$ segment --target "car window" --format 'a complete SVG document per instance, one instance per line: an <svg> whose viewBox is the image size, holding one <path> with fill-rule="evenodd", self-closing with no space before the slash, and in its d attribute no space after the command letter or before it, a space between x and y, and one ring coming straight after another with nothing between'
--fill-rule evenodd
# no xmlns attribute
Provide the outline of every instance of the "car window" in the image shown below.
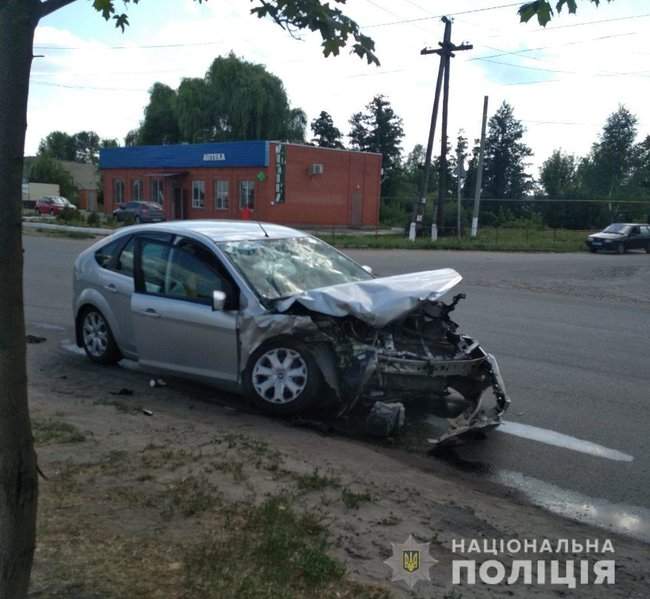
<svg viewBox="0 0 650 599"><path fill-rule="evenodd" d="M146 239L142 240L141 259L141 266L145 293L158 294L164 294L168 258L170 249L170 245L154 241Z"/></svg>
<svg viewBox="0 0 650 599"><path fill-rule="evenodd" d="M134 238L131 238L121 251L115 263L115 271L121 274L132 277L133 275L134 253L135 242Z"/></svg>
<svg viewBox="0 0 650 599"><path fill-rule="evenodd" d="M206 303L212 303L212 292L216 290L228 292L224 279L221 277L214 259L201 246L187 244L181 247L177 246L171 251L169 269L166 284L165 295L179 299L197 300Z"/></svg>
<svg viewBox="0 0 650 599"><path fill-rule="evenodd" d="M124 243L124 238L120 238L98 249L95 253L95 258L100 267L108 268Z"/></svg>
<svg viewBox="0 0 650 599"><path fill-rule="evenodd" d="M640 233L640 228L637 226L633 226L635 227L632 227L629 234L632 236L639 235Z"/></svg>

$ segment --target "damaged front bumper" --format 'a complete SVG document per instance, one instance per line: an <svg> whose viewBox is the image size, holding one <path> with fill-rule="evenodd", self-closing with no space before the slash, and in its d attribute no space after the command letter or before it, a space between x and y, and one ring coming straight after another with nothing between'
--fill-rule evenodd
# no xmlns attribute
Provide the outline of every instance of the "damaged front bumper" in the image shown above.
<svg viewBox="0 0 650 599"><path fill-rule="evenodd" d="M365 404L368 409L368 428L371 433L379 435L381 431L397 432L397 423L404 423L403 412L399 418L400 406L404 406L408 412L410 404L417 404L416 412L429 421L433 415L447 422L447 429L440 434L428 440L432 446L437 447L454 442L466 436L497 427L510 403L498 364L494 356L484 351L479 344L467 337L462 337L459 344L463 355L445 359L434 357L424 358L391 352L381 351L359 355L359 360L366 363L360 368L364 373L361 385L356 391L354 400L346 404L339 416L351 413L359 404ZM385 406L396 406L391 411ZM388 422L396 424L391 429ZM381 417L387 421L382 424Z"/></svg>

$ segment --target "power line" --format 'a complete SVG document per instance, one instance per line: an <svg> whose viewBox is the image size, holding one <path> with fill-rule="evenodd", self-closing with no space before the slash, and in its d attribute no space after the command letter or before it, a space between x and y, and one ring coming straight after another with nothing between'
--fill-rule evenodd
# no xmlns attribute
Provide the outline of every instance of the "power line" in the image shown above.
<svg viewBox="0 0 650 599"><path fill-rule="evenodd" d="M40 81L32 81L31 84L69 89L74 89L98 91L123 92L130 92L145 93L149 90L142 89L130 88L95 87L96 86L84 86L64 84Z"/></svg>
<svg viewBox="0 0 650 599"><path fill-rule="evenodd" d="M406 19L390 22L376 24L366 25L361 28L365 29L381 27L396 25L406 24L430 20L436 19L440 19L445 16L452 17L495 10L506 8L518 7L521 6L521 2L500 5L475 9L471 9L463 11L459 11L454 13L447 13L436 15Z"/></svg>

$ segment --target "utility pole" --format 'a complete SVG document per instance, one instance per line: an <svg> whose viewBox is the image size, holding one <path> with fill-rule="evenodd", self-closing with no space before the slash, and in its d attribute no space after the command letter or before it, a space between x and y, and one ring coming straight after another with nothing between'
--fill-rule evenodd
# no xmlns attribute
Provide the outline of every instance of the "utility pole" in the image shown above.
<svg viewBox="0 0 650 599"><path fill-rule="evenodd" d="M461 206L462 198L462 192L464 173L464 155L460 144L457 150L457 228L457 238L461 240L461 224L462 204Z"/></svg>
<svg viewBox="0 0 650 599"><path fill-rule="evenodd" d="M448 122L450 59L456 51L470 50L474 47L469 44L454 45L451 41L452 20L443 16L442 21L445 25L443 42L439 43L440 49L423 48L420 55L439 54L440 61L426 155L424 169L422 190L420 200L415 199L413 208L409 234L411 240L415 240L416 223L422 221L428 188L432 150L435 132L440 99L441 88L444 81L442 125L441 164L437 211L435 208L431 234L432 240L436 240L438 235L438 227L442 226L442 222L447 182L447 128Z"/></svg>
<svg viewBox="0 0 650 599"><path fill-rule="evenodd" d="M482 182L485 142L489 98L485 95L484 100L482 123L481 136L478 165L476 175L476 182L473 215L471 229L471 237L476 238L478 231L478 227L481 191L482 187Z"/></svg>

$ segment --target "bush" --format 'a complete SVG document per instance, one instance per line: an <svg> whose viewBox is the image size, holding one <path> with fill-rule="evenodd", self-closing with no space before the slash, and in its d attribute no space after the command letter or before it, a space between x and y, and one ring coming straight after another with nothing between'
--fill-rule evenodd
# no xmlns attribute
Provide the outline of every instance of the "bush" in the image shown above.
<svg viewBox="0 0 650 599"><path fill-rule="evenodd" d="M101 221L100 217L98 213L93 211L87 216L86 222L88 226L96 227L100 225Z"/></svg>
<svg viewBox="0 0 650 599"><path fill-rule="evenodd" d="M69 222L84 222L84 217L79 211L69 207L65 207L56 217L57 221L68 223Z"/></svg>

